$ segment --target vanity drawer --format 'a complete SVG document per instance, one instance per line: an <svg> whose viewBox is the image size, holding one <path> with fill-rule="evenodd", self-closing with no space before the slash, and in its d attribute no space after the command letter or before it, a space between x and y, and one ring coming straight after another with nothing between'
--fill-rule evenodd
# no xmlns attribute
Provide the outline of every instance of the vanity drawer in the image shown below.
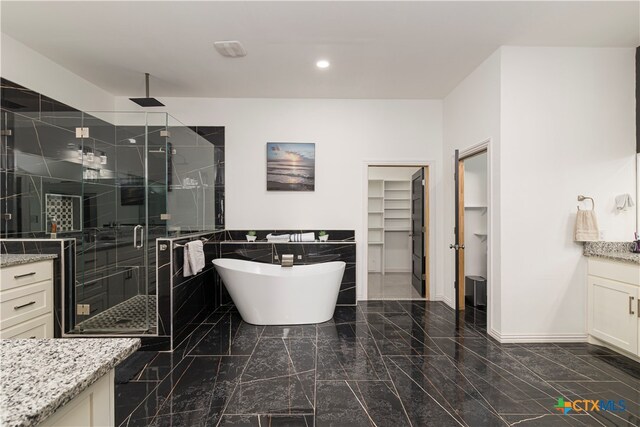
<svg viewBox="0 0 640 427"><path fill-rule="evenodd" d="M53 322L52 315L49 313L27 321L12 327L0 330L0 339L19 338L53 338Z"/></svg>
<svg viewBox="0 0 640 427"><path fill-rule="evenodd" d="M0 290L3 291L21 286L39 282L53 278L52 277L52 261L42 261L32 263L2 268L0 271Z"/></svg>
<svg viewBox="0 0 640 427"><path fill-rule="evenodd" d="M52 311L52 282L48 280L46 281L0 292L0 329L4 329L10 327Z"/></svg>
<svg viewBox="0 0 640 427"><path fill-rule="evenodd" d="M590 258L588 261L588 274L594 276L640 286L640 265L631 263L619 262L618 261Z"/></svg>

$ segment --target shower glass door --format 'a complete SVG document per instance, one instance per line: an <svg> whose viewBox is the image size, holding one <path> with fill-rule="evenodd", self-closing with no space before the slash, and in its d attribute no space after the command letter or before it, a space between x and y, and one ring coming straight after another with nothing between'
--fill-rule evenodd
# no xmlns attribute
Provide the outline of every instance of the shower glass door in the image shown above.
<svg viewBox="0 0 640 427"><path fill-rule="evenodd" d="M166 115L158 113L110 113L86 113L83 117L80 134L78 156L82 158L83 173L82 182L82 242L78 241L76 263L76 280L73 333L92 334L118 334L129 335L156 334L157 305L155 287L155 238L163 236L166 231L157 220L161 215L152 215L151 211L160 212L166 204L166 194L157 189L166 185L166 144L160 135L166 128Z"/></svg>
<svg viewBox="0 0 640 427"><path fill-rule="evenodd" d="M215 210L217 170L214 145L196 132L165 113L145 112L85 112L73 124L64 141L69 159L65 167L81 169L81 177L71 186L58 186L47 191L59 208L56 220L59 226L59 237L76 237L76 280L73 289L65 289L65 334L104 335L157 335L158 307L156 276L156 242L158 238L199 233L215 229L216 214Z"/></svg>

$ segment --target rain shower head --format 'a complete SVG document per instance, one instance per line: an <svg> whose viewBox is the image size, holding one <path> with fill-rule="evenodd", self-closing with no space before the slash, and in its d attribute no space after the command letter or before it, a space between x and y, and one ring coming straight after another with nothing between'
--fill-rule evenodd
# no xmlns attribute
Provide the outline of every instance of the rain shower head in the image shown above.
<svg viewBox="0 0 640 427"><path fill-rule="evenodd" d="M154 98L149 98L149 73L145 73L146 97L142 98L130 98L130 100L142 107L158 107L165 106L161 102Z"/></svg>
<svg viewBox="0 0 640 427"><path fill-rule="evenodd" d="M160 107L165 105L161 103L161 102L154 98L145 97L147 98L131 98L129 99L142 107Z"/></svg>

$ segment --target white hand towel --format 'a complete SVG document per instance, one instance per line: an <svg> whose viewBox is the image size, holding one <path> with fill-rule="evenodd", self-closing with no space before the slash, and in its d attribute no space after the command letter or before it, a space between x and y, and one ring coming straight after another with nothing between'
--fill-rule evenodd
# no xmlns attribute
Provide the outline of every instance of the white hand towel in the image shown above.
<svg viewBox="0 0 640 427"><path fill-rule="evenodd" d="M289 234L280 235L276 235L269 233L266 237L268 242L289 242L290 238Z"/></svg>
<svg viewBox="0 0 640 427"><path fill-rule="evenodd" d="M190 265L189 260L189 254L188 247L185 245L183 249L183 277L188 277L193 275Z"/></svg>
<svg viewBox="0 0 640 427"><path fill-rule="evenodd" d="M205 265L204 247L202 241L196 240L187 243L184 248L184 259L183 276L186 277L197 274L204 269Z"/></svg>
<svg viewBox="0 0 640 427"><path fill-rule="evenodd" d="M626 210L629 208L633 207L634 205L633 199L630 194L626 194L620 195L615 198L616 206L617 210Z"/></svg>
<svg viewBox="0 0 640 427"><path fill-rule="evenodd" d="M575 241L579 242L590 241L599 241L599 233L596 216L594 210L578 210L577 212L575 228Z"/></svg>
<svg viewBox="0 0 640 427"><path fill-rule="evenodd" d="M307 233L303 233L293 234L291 236L291 241L296 242L311 242L315 241L315 233L311 232Z"/></svg>

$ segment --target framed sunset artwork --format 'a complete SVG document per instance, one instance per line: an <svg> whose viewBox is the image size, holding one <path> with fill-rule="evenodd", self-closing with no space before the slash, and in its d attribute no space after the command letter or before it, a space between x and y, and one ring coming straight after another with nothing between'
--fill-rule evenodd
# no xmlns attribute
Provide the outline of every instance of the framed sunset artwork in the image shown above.
<svg viewBox="0 0 640 427"><path fill-rule="evenodd" d="M267 191L315 191L315 143L283 143L269 142L267 145Z"/></svg>

